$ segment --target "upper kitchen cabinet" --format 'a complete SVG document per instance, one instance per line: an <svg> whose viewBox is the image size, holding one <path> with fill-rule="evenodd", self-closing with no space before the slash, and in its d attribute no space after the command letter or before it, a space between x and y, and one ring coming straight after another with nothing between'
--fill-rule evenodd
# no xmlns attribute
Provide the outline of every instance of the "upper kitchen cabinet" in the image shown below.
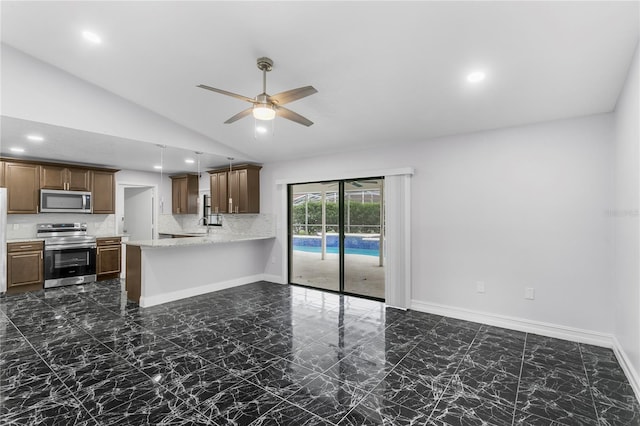
<svg viewBox="0 0 640 426"><path fill-rule="evenodd" d="M211 185L212 213L215 213L216 201L218 204L220 213L259 213L260 209L260 180L259 173L261 166L247 164L235 166L230 170L218 170L210 171Z"/></svg>
<svg viewBox="0 0 640 426"><path fill-rule="evenodd" d="M92 192L93 204L93 214L115 214L115 171L108 171L92 170L93 180L93 188Z"/></svg>
<svg viewBox="0 0 640 426"><path fill-rule="evenodd" d="M211 203L210 210L211 214L228 213L227 181L227 171L215 172L215 171L210 172L210 187Z"/></svg>
<svg viewBox="0 0 640 426"><path fill-rule="evenodd" d="M4 161L0 161L0 188L2 188L6 187L5 182L5 168Z"/></svg>
<svg viewBox="0 0 640 426"><path fill-rule="evenodd" d="M172 182L172 214L198 214L197 201L199 193L198 182L198 176L194 174L185 174L183 175L171 176Z"/></svg>
<svg viewBox="0 0 640 426"><path fill-rule="evenodd" d="M40 175L40 188L43 189L69 190L78 191L91 191L91 171L87 169L66 167L51 165L42 165Z"/></svg>
<svg viewBox="0 0 640 426"><path fill-rule="evenodd" d="M4 165L5 182L7 189L7 213L12 214L36 214L38 210L39 178L39 165L35 164L7 162Z"/></svg>

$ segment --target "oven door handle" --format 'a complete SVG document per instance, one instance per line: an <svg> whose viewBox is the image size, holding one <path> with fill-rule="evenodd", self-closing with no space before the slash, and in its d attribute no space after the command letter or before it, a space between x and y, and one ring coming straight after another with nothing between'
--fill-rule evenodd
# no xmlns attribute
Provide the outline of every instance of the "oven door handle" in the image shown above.
<svg viewBox="0 0 640 426"><path fill-rule="evenodd" d="M96 244L89 244L91 245L83 244L79 244L75 245L45 245L44 251L53 251L69 249L92 249L96 248Z"/></svg>

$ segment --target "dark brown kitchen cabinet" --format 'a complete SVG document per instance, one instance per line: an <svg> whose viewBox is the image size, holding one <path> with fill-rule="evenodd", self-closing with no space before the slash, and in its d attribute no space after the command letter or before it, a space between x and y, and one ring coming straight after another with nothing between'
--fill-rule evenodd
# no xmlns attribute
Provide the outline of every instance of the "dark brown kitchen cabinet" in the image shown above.
<svg viewBox="0 0 640 426"><path fill-rule="evenodd" d="M115 214L115 172L109 171L92 170L93 180L93 188L92 192L93 210L94 214Z"/></svg>
<svg viewBox="0 0 640 426"><path fill-rule="evenodd" d="M198 176L194 174L184 174L184 175L171 176L172 182L172 214L197 214L198 184Z"/></svg>
<svg viewBox="0 0 640 426"><path fill-rule="evenodd" d="M40 189L47 189L81 191L91 191L91 171L87 169L66 167L51 165L42 165L40 171Z"/></svg>
<svg viewBox="0 0 640 426"><path fill-rule="evenodd" d="M231 170L217 170L209 171L211 182L211 194L212 212L214 214L217 201L220 213L259 213L260 209L260 182L259 173L261 166L244 164L244 165L233 166Z"/></svg>
<svg viewBox="0 0 640 426"><path fill-rule="evenodd" d="M101 238L96 238L96 243L97 247L96 252L96 268L97 280L99 281L107 279L118 278L121 271L121 253L122 249L121 244L121 237Z"/></svg>
<svg viewBox="0 0 640 426"><path fill-rule="evenodd" d="M4 161L0 161L0 187L2 188L6 187L5 182L5 168Z"/></svg>
<svg viewBox="0 0 640 426"><path fill-rule="evenodd" d="M37 242L13 243L7 243L7 293L10 294L43 289L44 280L43 275L43 242L39 241Z"/></svg>
<svg viewBox="0 0 640 426"><path fill-rule="evenodd" d="M210 183L211 201L210 212L211 214L228 213L227 179L227 171L222 172L210 172Z"/></svg>
<svg viewBox="0 0 640 426"><path fill-rule="evenodd" d="M7 190L7 213L12 214L36 214L38 210L39 180L39 172L40 166L36 164L5 162L5 182Z"/></svg>

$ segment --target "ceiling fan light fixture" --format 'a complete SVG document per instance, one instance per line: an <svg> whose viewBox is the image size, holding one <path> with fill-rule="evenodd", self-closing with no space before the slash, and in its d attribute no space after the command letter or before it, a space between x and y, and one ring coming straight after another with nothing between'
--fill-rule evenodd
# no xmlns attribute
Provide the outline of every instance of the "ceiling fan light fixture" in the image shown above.
<svg viewBox="0 0 640 426"><path fill-rule="evenodd" d="M485 79L486 75L484 71L474 71L467 75L467 81L471 83L477 83L482 81Z"/></svg>
<svg viewBox="0 0 640 426"><path fill-rule="evenodd" d="M101 44L102 40L100 36L95 33L91 31L86 30L82 32L82 34L83 38L88 41L94 44Z"/></svg>
<svg viewBox="0 0 640 426"><path fill-rule="evenodd" d="M276 112L272 105L266 104L256 104L253 108L252 113L255 119L260 120L267 121L272 120L276 117Z"/></svg>

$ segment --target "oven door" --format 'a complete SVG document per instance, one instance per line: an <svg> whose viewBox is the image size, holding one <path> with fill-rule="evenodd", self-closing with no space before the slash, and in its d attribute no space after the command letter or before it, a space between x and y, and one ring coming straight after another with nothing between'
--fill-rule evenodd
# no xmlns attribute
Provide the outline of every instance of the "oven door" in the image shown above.
<svg viewBox="0 0 640 426"><path fill-rule="evenodd" d="M96 247L49 247L45 246L44 256L45 288L96 281Z"/></svg>

